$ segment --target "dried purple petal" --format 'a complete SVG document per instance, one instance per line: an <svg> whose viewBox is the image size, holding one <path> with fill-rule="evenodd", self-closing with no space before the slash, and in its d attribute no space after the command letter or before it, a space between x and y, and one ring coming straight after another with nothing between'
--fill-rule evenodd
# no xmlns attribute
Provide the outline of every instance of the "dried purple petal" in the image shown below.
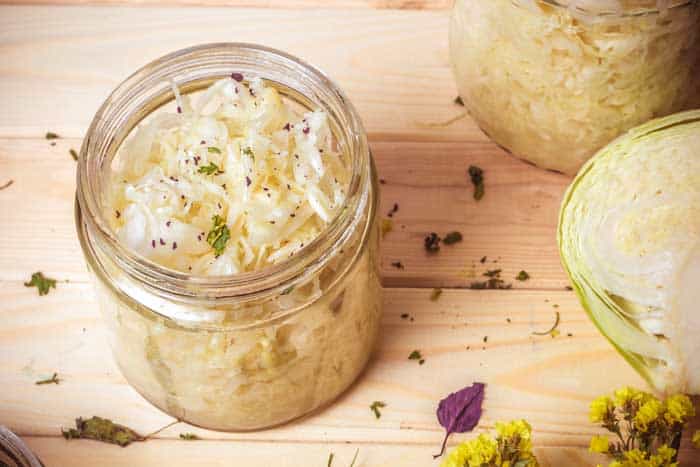
<svg viewBox="0 0 700 467"><path fill-rule="evenodd" d="M446 431L445 437L443 441L440 453L434 456L434 458L440 457L444 452L446 443L449 436L453 433L463 433L472 430L478 423L482 413L481 407L483 402L485 385L477 382L450 395L440 401L437 411L437 417L440 425L444 427Z"/></svg>
<svg viewBox="0 0 700 467"><path fill-rule="evenodd" d="M246 177L246 186L250 186L252 182L250 178L247 175Z"/></svg>
<svg viewBox="0 0 700 467"><path fill-rule="evenodd" d="M243 81L244 77L243 74L236 72L235 72L231 74L231 78L238 82L239 82Z"/></svg>

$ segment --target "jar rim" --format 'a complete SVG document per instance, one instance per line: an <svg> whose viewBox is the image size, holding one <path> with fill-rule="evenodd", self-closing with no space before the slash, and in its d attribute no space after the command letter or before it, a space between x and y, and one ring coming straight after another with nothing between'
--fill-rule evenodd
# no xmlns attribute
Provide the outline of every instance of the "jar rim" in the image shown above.
<svg viewBox="0 0 700 467"><path fill-rule="evenodd" d="M372 166L366 134L356 109L338 86L323 71L292 55L261 45L246 43L210 43L190 47L167 54L143 66L119 84L109 95L94 116L81 148L77 170L77 228L80 236L95 237L122 270L135 280L161 295L193 299L202 298L260 297L267 294L283 291L319 270L348 239L363 217L358 215L371 202ZM344 207L317 237L292 256L278 263L257 270L230 275L196 275L175 270L156 263L122 244L111 229L101 205L102 170L105 164L109 164L132 129L156 108L144 113L144 104L152 102L153 95L145 96L158 83L170 86L170 80L185 84L204 79L218 79L245 70L252 76L283 85L301 94L313 104L329 113L329 119L343 118L334 135L343 149L349 152L352 170ZM294 86L279 82L279 70L273 74L272 67L277 67L292 76L296 73L304 80L304 85L323 91L323 97L333 101L322 104ZM82 239L85 254L97 259L87 247L93 248L92 239ZM158 94L161 101L168 102L175 98L171 91ZM363 247L368 233L364 231L359 250ZM327 107L332 103L335 107L331 113ZM232 69L240 59L238 69ZM144 101L134 106L132 101Z"/></svg>
<svg viewBox="0 0 700 467"><path fill-rule="evenodd" d="M578 14L596 17L616 17L620 18L649 15L660 14L667 10L678 8L698 3L698 0L649 0L641 1L636 5L615 5L605 6L601 5L593 6L595 5L588 6L589 0L534 0L537 2L572 11ZM523 0L513 0L521 4ZM659 3L667 3L662 7Z"/></svg>

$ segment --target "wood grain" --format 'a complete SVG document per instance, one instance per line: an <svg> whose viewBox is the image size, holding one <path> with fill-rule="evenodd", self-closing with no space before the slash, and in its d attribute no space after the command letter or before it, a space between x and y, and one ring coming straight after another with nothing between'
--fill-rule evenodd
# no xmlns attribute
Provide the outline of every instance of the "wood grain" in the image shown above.
<svg viewBox="0 0 700 467"><path fill-rule="evenodd" d="M383 238L381 258L382 274L386 286L439 287L467 287L473 282L485 279L482 275L487 269L503 269L502 278L517 288L563 290L568 281L560 265L555 239L559 201L569 180L564 176L536 169L505 154L492 143L417 143L378 142L371 144L380 175L385 182L381 187L381 212L385 219L395 202L400 208L393 216L393 230ZM40 269L59 278L86 281L86 271L75 233L73 217L76 165L69 154L71 148L78 149L81 141L76 139L59 139L54 147L44 139L0 139L0 184L11 178L15 184L0 193L0 236L0 280L26 280L32 272ZM453 246L444 246L437 254L428 254L423 247L424 236L433 230L442 235L455 230L462 232L465 240ZM473 200L473 187L466 172L469 164L476 164L485 170L486 195L479 203ZM520 270L526 270L532 277L527 283L513 280ZM403 270L391 265L398 261L402 262Z"/></svg>
<svg viewBox="0 0 700 467"><path fill-rule="evenodd" d="M590 436L598 430L587 422L587 405L594 396L623 384L643 384L588 321L571 292L521 291L470 291L446 290L437 302L430 301L427 289L387 289L382 337L374 359L361 378L336 404L301 421L260 433L220 433L179 425L159 434L158 438L175 438L179 432L193 432L206 439L252 442L273 441L311 444L344 442L408 446L414 452L423 452L418 465L430 465L431 455L443 437L434 415L436 402L450 392L479 379L489 384L481 428L490 429L496 420L525 417L536 427L536 445L571 448L583 452ZM0 353L4 359L0 372L0 419L23 436L55 436L77 416L99 415L120 421L145 434L167 424L170 418L152 407L129 387L112 363L90 284L62 283L47 296L39 298L34 290L12 280L0 282ZM554 318L554 303L560 306L562 334L557 338L531 336L532 331L549 328ZM32 383L55 371L64 379L58 386L37 386ZM384 400L388 404L380 420L375 419L368 407L373 400ZM406 358L413 349L420 349L427 362L422 366ZM597 376L601 366L609 372L604 379ZM407 312L414 320L400 318Z"/></svg>
<svg viewBox="0 0 700 467"><path fill-rule="evenodd" d="M254 42L281 49L303 58L328 72L348 94L358 109L373 140L431 141L488 141L468 117L444 127L433 127L428 124L443 122L463 113L463 108L453 104L456 91L449 65L447 46L447 13L440 11L357 10L302 10L187 8L186 13L177 8L45 7L4 6L0 8L0 93L4 107L0 115L0 136L41 136L50 130L66 136L82 137L95 111L115 86L138 68L158 57L181 48L209 42Z"/></svg>
<svg viewBox="0 0 700 467"><path fill-rule="evenodd" d="M321 8L328 9L389 9L412 10L447 9L452 5L452 0L335 0L331 1L325 0L0 0L0 4L13 5L17 4L26 5L64 5L68 4L85 5L101 5L160 6L213 6L298 9L296 8L313 9Z"/></svg>

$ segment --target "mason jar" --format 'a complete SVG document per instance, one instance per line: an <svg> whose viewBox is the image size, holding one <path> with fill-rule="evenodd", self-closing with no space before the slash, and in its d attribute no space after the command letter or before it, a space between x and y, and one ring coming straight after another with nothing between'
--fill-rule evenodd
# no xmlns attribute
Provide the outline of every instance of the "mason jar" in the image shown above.
<svg viewBox="0 0 700 467"><path fill-rule="evenodd" d="M76 225L82 249L94 280L99 306L108 330L114 357L127 381L150 402L172 416L197 426L220 430L252 430L270 427L294 419L329 403L351 385L365 367L378 334L382 303L378 273L377 180L365 133L355 109L338 87L322 72L290 55L260 46L228 43L198 46L173 53L144 66L115 89L95 115L80 152L77 181ZM143 118L173 101L172 81L185 93L197 93L218 79L230 75L233 70L261 79L294 105L326 111L337 148L346 155L352 170L344 207L315 240L281 263L254 271L225 276L198 276L165 268L128 249L117 238L108 221L106 196L112 163L123 141Z"/></svg>
<svg viewBox="0 0 700 467"><path fill-rule="evenodd" d="M497 143L517 156L544 168L572 174L597 150L626 130L653 118L700 106L700 1L690 0L455 0L449 30L450 56L460 96L477 124Z"/></svg>

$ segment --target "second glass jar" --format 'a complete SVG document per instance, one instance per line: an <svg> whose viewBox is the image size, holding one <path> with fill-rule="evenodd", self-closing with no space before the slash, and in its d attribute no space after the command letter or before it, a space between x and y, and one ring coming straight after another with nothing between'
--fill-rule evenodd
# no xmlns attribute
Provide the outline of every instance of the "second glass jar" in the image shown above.
<svg viewBox="0 0 700 467"><path fill-rule="evenodd" d="M693 0L455 0L449 31L451 60L460 95L473 118L492 139L516 155L541 167L572 174L597 150L626 130L653 118L700 106L700 2Z"/></svg>

